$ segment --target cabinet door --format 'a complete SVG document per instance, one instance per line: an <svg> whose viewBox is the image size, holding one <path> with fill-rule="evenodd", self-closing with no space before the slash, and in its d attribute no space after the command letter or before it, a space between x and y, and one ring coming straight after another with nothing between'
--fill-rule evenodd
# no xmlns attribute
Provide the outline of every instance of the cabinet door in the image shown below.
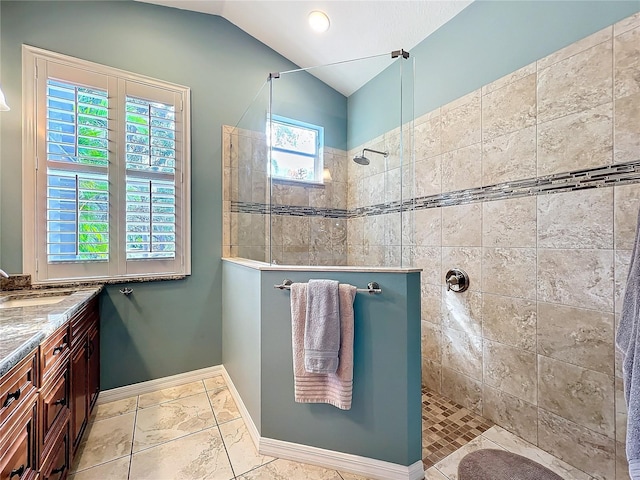
<svg viewBox="0 0 640 480"><path fill-rule="evenodd" d="M37 460L37 442L36 438L37 432L37 407L38 403L37 396L35 395L31 397L30 404L18 416L15 421L11 421L12 425L5 440L5 444L0 446L0 451L2 454L0 457L0 480L27 480L35 478L38 469Z"/></svg>
<svg viewBox="0 0 640 480"><path fill-rule="evenodd" d="M67 358L70 351L69 325L65 324L55 332L40 345L40 384L41 388L51 375L55 374L58 369Z"/></svg>
<svg viewBox="0 0 640 480"><path fill-rule="evenodd" d="M88 414L88 403L87 390L88 386L87 365L87 345L86 340L79 344L74 350L72 354L71 375L71 424L73 444L74 450L77 446L87 420Z"/></svg>
<svg viewBox="0 0 640 480"><path fill-rule="evenodd" d="M36 350L15 366L10 371L0 378L0 429L0 437L3 436L5 422L16 412L36 389L38 377L37 373L38 369L37 354L38 350Z"/></svg>
<svg viewBox="0 0 640 480"><path fill-rule="evenodd" d="M70 382L69 375L68 358L62 369L57 372L53 378L42 387L40 391L40 413L41 419L40 423L41 427L39 444L41 461L48 455L51 448L54 448L52 443L61 423L67 422L69 415Z"/></svg>
<svg viewBox="0 0 640 480"><path fill-rule="evenodd" d="M47 458L43 463L40 471L41 475L40 480L63 480L67 478L70 465L69 463L70 459L69 438L68 429L69 423L67 422L60 431L54 442L55 447Z"/></svg>
<svg viewBox="0 0 640 480"><path fill-rule="evenodd" d="M91 411L98 397L100 385L100 343L98 326L95 323L90 329L88 335L88 384L89 406L89 411Z"/></svg>

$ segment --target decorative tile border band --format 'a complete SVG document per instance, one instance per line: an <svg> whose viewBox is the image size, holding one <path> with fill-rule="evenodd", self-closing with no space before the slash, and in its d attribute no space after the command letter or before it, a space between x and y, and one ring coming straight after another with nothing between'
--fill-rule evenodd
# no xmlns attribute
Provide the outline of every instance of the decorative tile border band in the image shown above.
<svg viewBox="0 0 640 480"><path fill-rule="evenodd" d="M562 193L587 189L630 184L640 182L640 160L636 161L538 177L433 195L357 208L351 210L288 205L271 205L248 202L231 202L231 212L240 213L269 214L296 216L315 216L329 218L352 218L385 214L424 209L459 205L478 202L501 200L536 195Z"/></svg>
<svg viewBox="0 0 640 480"><path fill-rule="evenodd" d="M251 202L243 202L231 201L231 213L267 214L271 213L277 215L297 216L306 217L312 216L328 218L349 218L353 216L347 209L318 208L309 206L284 205L274 204L270 208L268 204Z"/></svg>

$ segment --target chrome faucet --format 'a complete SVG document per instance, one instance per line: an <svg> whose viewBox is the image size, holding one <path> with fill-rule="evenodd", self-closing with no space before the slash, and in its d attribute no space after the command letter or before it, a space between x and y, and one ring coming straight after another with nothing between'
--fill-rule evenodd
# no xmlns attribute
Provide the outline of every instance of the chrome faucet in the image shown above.
<svg viewBox="0 0 640 480"><path fill-rule="evenodd" d="M0 276L4 277L5 278L9 278L9 274L7 274L4 270L0 269Z"/></svg>

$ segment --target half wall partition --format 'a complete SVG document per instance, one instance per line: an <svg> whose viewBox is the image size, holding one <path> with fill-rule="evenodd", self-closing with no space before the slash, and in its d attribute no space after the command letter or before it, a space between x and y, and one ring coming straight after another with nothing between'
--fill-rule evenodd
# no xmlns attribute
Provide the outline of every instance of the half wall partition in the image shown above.
<svg viewBox="0 0 640 480"><path fill-rule="evenodd" d="M358 102L358 96L348 98L317 79L337 74L334 65L271 74L237 124L223 128L224 203L223 270L223 362L249 430L261 454L302 461L378 479L417 480L424 477L421 450L420 273L410 267L413 235L413 61L400 50L392 60L389 54L342 63L341 73L374 66L393 79L374 102L366 105L368 128L349 126L349 101ZM294 402L290 292L273 288L285 279L301 283L313 278L330 278L362 288L372 281L379 283L382 294L357 293L354 304L353 404L347 412L326 404ZM372 125L380 126L377 136L349 141L351 131L376 132Z"/></svg>

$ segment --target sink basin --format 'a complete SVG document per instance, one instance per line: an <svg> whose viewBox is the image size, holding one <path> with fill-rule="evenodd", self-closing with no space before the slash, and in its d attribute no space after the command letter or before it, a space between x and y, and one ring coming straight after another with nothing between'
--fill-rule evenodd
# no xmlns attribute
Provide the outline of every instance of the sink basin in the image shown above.
<svg viewBox="0 0 640 480"><path fill-rule="evenodd" d="M0 309L6 308L27 307L33 306L52 305L60 302L69 296L67 295L52 295L50 296L46 296L23 298L10 298L0 303Z"/></svg>

